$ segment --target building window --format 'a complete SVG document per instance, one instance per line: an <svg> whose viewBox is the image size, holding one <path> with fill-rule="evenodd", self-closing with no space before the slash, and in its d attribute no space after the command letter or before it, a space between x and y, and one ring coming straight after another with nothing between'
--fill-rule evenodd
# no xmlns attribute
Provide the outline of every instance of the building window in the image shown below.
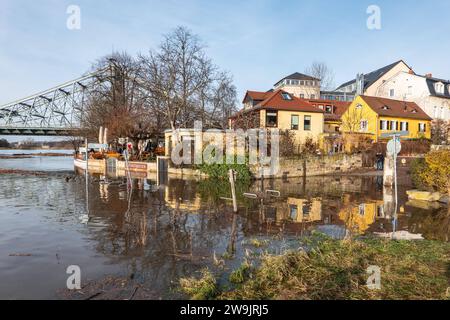
<svg viewBox="0 0 450 320"><path fill-rule="evenodd" d="M409 129L409 123L407 122L401 122L401 131L408 131Z"/></svg>
<svg viewBox="0 0 450 320"><path fill-rule="evenodd" d="M326 113L330 114L333 113L333 107L331 106L326 106L325 109Z"/></svg>
<svg viewBox="0 0 450 320"><path fill-rule="evenodd" d="M440 83L436 83L435 86L435 91L440 94L443 94L444 92L444 84L439 82Z"/></svg>
<svg viewBox="0 0 450 320"><path fill-rule="evenodd" d="M290 205L290 218L294 221L296 221L298 217L298 206L296 205Z"/></svg>
<svg viewBox="0 0 450 320"><path fill-rule="evenodd" d="M380 218L384 218L385 214L384 216L384 207L383 205L379 205L378 207L377 205L377 217Z"/></svg>
<svg viewBox="0 0 450 320"><path fill-rule="evenodd" d="M305 84L305 83L302 79L300 82L301 87L302 86L306 85Z"/></svg>
<svg viewBox="0 0 450 320"><path fill-rule="evenodd" d="M315 99L315 94L311 94L311 99Z"/></svg>
<svg viewBox="0 0 450 320"><path fill-rule="evenodd" d="M397 131L398 129L398 121L391 121L391 123L390 130Z"/></svg>
<svg viewBox="0 0 450 320"><path fill-rule="evenodd" d="M388 122L385 120L381 120L380 123L380 130L384 130L384 131L388 130Z"/></svg>
<svg viewBox="0 0 450 320"><path fill-rule="evenodd" d="M366 215L365 214L365 204L360 204L359 207L359 214L362 216Z"/></svg>
<svg viewBox="0 0 450 320"><path fill-rule="evenodd" d="M434 118L438 118L438 107L436 106L434 106Z"/></svg>
<svg viewBox="0 0 450 320"><path fill-rule="evenodd" d="M299 116L297 115L292 115L291 118L291 130L298 130L299 128Z"/></svg>
<svg viewBox="0 0 450 320"><path fill-rule="evenodd" d="M424 123L419 123L419 132L421 133L425 133L426 131L426 124Z"/></svg>
<svg viewBox="0 0 450 320"><path fill-rule="evenodd" d="M312 204L309 202L304 202L302 208L302 212L304 217L308 217L312 207Z"/></svg>
<svg viewBox="0 0 450 320"><path fill-rule="evenodd" d="M357 104L356 107L356 109L362 109L362 105L361 104Z"/></svg>
<svg viewBox="0 0 450 320"><path fill-rule="evenodd" d="M367 132L368 128L368 121L366 120L362 120L360 123L360 132Z"/></svg>
<svg viewBox="0 0 450 320"><path fill-rule="evenodd" d="M278 121L278 116L276 111L268 111L266 114L266 127L277 127Z"/></svg>
<svg viewBox="0 0 450 320"><path fill-rule="evenodd" d="M395 90L394 89L390 89L390 94L389 92L390 97L394 97L395 95Z"/></svg>
<svg viewBox="0 0 450 320"><path fill-rule="evenodd" d="M304 130L307 131L311 131L311 116L305 116L304 119Z"/></svg>
<svg viewBox="0 0 450 320"><path fill-rule="evenodd" d="M410 95L412 95L412 86L408 86L407 94Z"/></svg>
<svg viewBox="0 0 450 320"><path fill-rule="evenodd" d="M289 93L282 93L282 96L284 100L292 100L292 98Z"/></svg>
<svg viewBox="0 0 450 320"><path fill-rule="evenodd" d="M300 94L300 98L303 99L304 99L304 94Z"/></svg>

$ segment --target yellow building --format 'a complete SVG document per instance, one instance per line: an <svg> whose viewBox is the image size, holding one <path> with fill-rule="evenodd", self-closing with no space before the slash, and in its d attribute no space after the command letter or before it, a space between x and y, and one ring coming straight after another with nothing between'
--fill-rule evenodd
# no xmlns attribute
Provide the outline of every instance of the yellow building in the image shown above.
<svg viewBox="0 0 450 320"><path fill-rule="evenodd" d="M377 97L365 96L361 95L356 98L341 118L342 122L341 131L345 133L353 133L366 134L373 140L377 142L382 139L382 134L400 131L408 131L409 135L402 137L403 139L431 138L431 119L416 103Z"/></svg>
<svg viewBox="0 0 450 320"><path fill-rule="evenodd" d="M319 142L320 137L324 131L324 111L314 106L304 99L299 98L283 90L274 90L276 91L262 92L248 91L243 101L244 109L240 112L230 118L230 126L234 128L242 128L246 129L255 128L261 128L287 130L294 134L296 144L303 144L309 137L315 142Z"/></svg>

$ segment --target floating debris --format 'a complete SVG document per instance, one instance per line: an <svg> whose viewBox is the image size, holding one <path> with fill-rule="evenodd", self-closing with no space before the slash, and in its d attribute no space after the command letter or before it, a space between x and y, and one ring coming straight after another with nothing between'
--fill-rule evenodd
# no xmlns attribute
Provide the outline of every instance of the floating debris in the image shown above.
<svg viewBox="0 0 450 320"><path fill-rule="evenodd" d="M423 234L413 234L407 231L396 231L398 232L382 233L373 233L377 236L383 238L388 238L396 240L422 240L424 239L422 235Z"/></svg>
<svg viewBox="0 0 450 320"><path fill-rule="evenodd" d="M10 257L31 257L32 255L33 254L23 253L12 253L14 254L9 254Z"/></svg>

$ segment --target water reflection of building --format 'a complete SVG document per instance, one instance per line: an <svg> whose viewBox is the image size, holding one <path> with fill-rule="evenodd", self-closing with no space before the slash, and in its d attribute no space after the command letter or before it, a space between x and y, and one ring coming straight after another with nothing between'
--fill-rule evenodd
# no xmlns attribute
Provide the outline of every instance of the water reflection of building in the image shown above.
<svg viewBox="0 0 450 320"><path fill-rule="evenodd" d="M339 212L339 219L343 221L348 229L354 233L358 234L362 234L366 232L372 224L376 222L377 219L385 219L387 218L385 213L383 200L367 200L360 203L356 203L351 200L351 195L345 193L342 200L343 206Z"/></svg>
<svg viewBox="0 0 450 320"><path fill-rule="evenodd" d="M288 198L287 202L288 208L288 218L284 217L284 220L288 220L299 223L304 222L322 221L322 200L319 198L315 198L310 200L304 199L292 198Z"/></svg>
<svg viewBox="0 0 450 320"><path fill-rule="evenodd" d="M322 198L317 198L307 199L290 197L286 200L277 202L270 205L264 206L265 216L265 220L269 222L273 222L276 224L288 223L299 224L307 222L313 222L322 221Z"/></svg>

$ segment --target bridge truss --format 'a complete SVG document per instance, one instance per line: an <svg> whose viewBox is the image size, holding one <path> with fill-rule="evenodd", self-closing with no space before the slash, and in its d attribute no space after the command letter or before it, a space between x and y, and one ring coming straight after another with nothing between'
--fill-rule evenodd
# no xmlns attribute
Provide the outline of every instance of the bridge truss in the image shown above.
<svg viewBox="0 0 450 320"><path fill-rule="evenodd" d="M66 136L75 132L80 128L85 104L90 93L97 86L105 80L104 74L110 68L105 68L47 90L14 102L0 106L0 135L30 135L53 136Z"/></svg>

